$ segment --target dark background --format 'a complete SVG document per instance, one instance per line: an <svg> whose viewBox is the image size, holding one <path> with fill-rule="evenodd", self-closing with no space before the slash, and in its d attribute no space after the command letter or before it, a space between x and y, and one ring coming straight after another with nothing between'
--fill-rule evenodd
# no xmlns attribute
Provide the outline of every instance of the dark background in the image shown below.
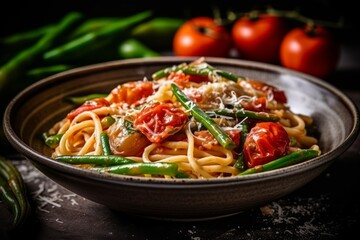
<svg viewBox="0 0 360 240"><path fill-rule="evenodd" d="M75 0L47 1L11 1L3 2L0 6L0 35L4 35L33 28L39 26L52 22L56 22L69 11L80 11L89 17L96 16L118 16L127 15L144 10L153 9L157 15L166 16L175 16L187 18L199 15L212 15L215 6L224 14L229 10L240 12L244 12L256 8L267 6L271 6L278 9L294 10L297 9L304 15L311 18L332 21L344 20L345 25L343 34L348 34L351 29L358 28L357 23L356 25L358 8L351 4L351 0L306 0L262 1L255 0L255 1L212 0L204 1L184 0L180 1L161 1L139 0L121 1L107 0L97 1Z"/></svg>

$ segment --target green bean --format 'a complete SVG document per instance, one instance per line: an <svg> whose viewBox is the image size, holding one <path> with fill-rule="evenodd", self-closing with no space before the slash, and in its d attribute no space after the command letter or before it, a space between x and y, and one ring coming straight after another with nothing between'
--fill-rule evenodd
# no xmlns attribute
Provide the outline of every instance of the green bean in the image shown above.
<svg viewBox="0 0 360 240"><path fill-rule="evenodd" d="M138 163L132 163L114 166L106 167L95 167L91 168L91 170L104 173L111 173L127 175L132 175L132 176L148 174L155 175L164 175L171 176L175 177L178 173L178 165L174 163L156 162L140 162L142 163L136 162Z"/></svg>
<svg viewBox="0 0 360 240"><path fill-rule="evenodd" d="M52 148L56 147L59 143L63 134L58 134L50 135L49 136L47 132L45 132L42 134L42 138L46 145L47 145Z"/></svg>
<svg viewBox="0 0 360 240"><path fill-rule="evenodd" d="M57 65L53 65L49 66L39 67L31 69L27 72L27 77L38 80L49 76L55 74L74 68L73 66L64 64L59 64Z"/></svg>
<svg viewBox="0 0 360 240"><path fill-rule="evenodd" d="M66 60L77 57L91 50L98 49L124 34L124 32L143 21L152 15L152 11L144 11L125 18L120 20L101 28L97 31L91 32L74 39L44 53L43 58L46 61L61 61Z"/></svg>
<svg viewBox="0 0 360 240"><path fill-rule="evenodd" d="M98 98L104 98L109 95L108 94L94 93L95 94L91 94L79 96L71 96L64 98L71 103L79 105L83 104L86 101Z"/></svg>
<svg viewBox="0 0 360 240"><path fill-rule="evenodd" d="M177 99L185 108L191 112L192 116L206 128L214 137L219 143L222 146L227 149L233 149L237 146L234 142L221 127L202 110L192 101L186 96L176 84L172 83L171 82L172 91L175 96Z"/></svg>
<svg viewBox="0 0 360 240"><path fill-rule="evenodd" d="M26 187L21 176L19 172L9 161L2 157L0 157L0 175L7 183L16 200L19 207L19 211L16 210L17 206L12 206L15 214L16 214L15 219L15 223L14 227L19 225L26 219L29 214L31 207L26 194Z"/></svg>
<svg viewBox="0 0 360 240"><path fill-rule="evenodd" d="M254 167L246 170L238 174L239 176L244 175L267 171L284 167L298 163L316 157L320 153L316 150L306 149L304 149L294 152L265 164L257 166Z"/></svg>
<svg viewBox="0 0 360 240"><path fill-rule="evenodd" d="M109 139L108 135L104 132L103 131L100 135L100 139L102 148L102 154L106 156L110 155L112 154L109 143Z"/></svg>
<svg viewBox="0 0 360 240"><path fill-rule="evenodd" d="M131 159L115 155L76 155L72 156L68 155L63 155L61 156L56 156L55 160L71 164L90 164L108 166L125 164L137 162Z"/></svg>
<svg viewBox="0 0 360 240"><path fill-rule="evenodd" d="M33 29L21 32L16 33L5 37L1 39L0 38L0 43L8 48L9 47L14 47L18 48L23 46L25 45L32 44L38 40L49 31L55 26L52 23L51 25L47 25L43 26Z"/></svg>
<svg viewBox="0 0 360 240"><path fill-rule="evenodd" d="M50 30L35 44L27 48L20 52L0 67L0 100L1 104L6 104L8 100L7 98L11 97L13 93L19 90L18 87L23 87L18 81L21 75L26 73L33 64L37 62L43 53L52 47L56 44L58 39L77 25L82 18L82 14L75 12L71 12L64 17L60 23Z"/></svg>
<svg viewBox="0 0 360 240"><path fill-rule="evenodd" d="M267 121L276 122L280 120L280 119L277 115L265 112L258 112L242 109L237 109L233 108L235 109L218 109L210 111L208 112L210 113L214 112L216 115L229 116L235 118L243 118L247 117L247 118L259 120L263 121Z"/></svg>
<svg viewBox="0 0 360 240"><path fill-rule="evenodd" d="M249 131L248 132L248 127L246 122L244 120L241 124L241 130L240 135L241 133L241 139L240 146L241 152L240 152L238 157L235 163L234 162L234 167L242 171L246 170L246 166L244 158L243 149L246 138Z"/></svg>
<svg viewBox="0 0 360 240"><path fill-rule="evenodd" d="M166 77L171 74L169 73L180 71L188 75L203 76L208 76L212 74L216 74L225 78L229 80L237 82L240 79L245 79L244 77L238 76L230 72L225 71L221 70L215 69L207 64L206 65L200 64L201 65L188 66L190 65L182 66L182 65L166 68L158 71L153 74L152 77L155 80L157 80L164 77Z"/></svg>
<svg viewBox="0 0 360 240"><path fill-rule="evenodd" d="M108 115L101 119L101 124L102 128L107 128L111 126L116 120L112 116Z"/></svg>

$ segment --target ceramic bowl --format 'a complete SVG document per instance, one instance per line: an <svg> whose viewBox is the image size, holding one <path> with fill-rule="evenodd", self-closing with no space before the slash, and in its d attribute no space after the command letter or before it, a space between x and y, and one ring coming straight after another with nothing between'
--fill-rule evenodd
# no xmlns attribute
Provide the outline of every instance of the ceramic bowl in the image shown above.
<svg viewBox="0 0 360 240"><path fill-rule="evenodd" d="M232 215L282 197L309 183L328 167L340 155L350 147L359 133L359 113L354 103L339 90L322 80L277 66L234 59L206 58L206 61L215 67L241 75L267 82L284 90L288 97L288 103L293 111L310 115L317 122L321 134L319 144L324 154L320 156L302 163L276 170L237 177L205 180L193 179L180 180L156 179L118 175L102 174L55 161L49 157L51 153L39 136L74 107L64 100L65 96L83 95L96 92L107 93L120 83L143 79L144 75L150 79L152 73L163 68L195 60L195 58L181 58L169 56L157 58L122 60L86 66L61 73L39 81L19 93L10 103L5 111L3 125L6 136L13 147L31 161L33 165L51 179L73 192L95 202L105 205L114 210L133 215L151 218L174 220L197 220L217 218Z"/></svg>

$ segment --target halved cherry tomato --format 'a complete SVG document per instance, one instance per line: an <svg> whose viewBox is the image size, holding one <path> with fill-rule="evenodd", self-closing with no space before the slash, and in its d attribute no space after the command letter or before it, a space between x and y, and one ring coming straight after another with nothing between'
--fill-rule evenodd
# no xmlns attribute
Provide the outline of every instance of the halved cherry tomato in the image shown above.
<svg viewBox="0 0 360 240"><path fill-rule="evenodd" d="M135 106L142 103L140 102L152 94L153 94L153 87L152 82L146 81L136 81L134 82L128 82L121 85L111 91L111 93L113 97L113 101L116 103L124 104L125 103L129 105L130 106Z"/></svg>
<svg viewBox="0 0 360 240"><path fill-rule="evenodd" d="M307 25L301 29L300 27L292 29L284 38L280 50L280 56L281 64L285 67L321 78L325 78L336 69L340 54L340 44L331 32L324 27L318 26L314 27Z"/></svg>
<svg viewBox="0 0 360 240"><path fill-rule="evenodd" d="M134 122L134 127L140 131L152 142L157 143L162 141L166 138L180 131L187 121L188 117L184 111L176 107L173 103L169 102L163 103L156 102L139 112Z"/></svg>
<svg viewBox="0 0 360 240"><path fill-rule="evenodd" d="M95 99L86 101L80 106L76 109L68 114L67 117L67 118L71 120L81 113L86 111L90 111L104 106L108 106L111 104L104 98L99 98Z"/></svg>
<svg viewBox="0 0 360 240"><path fill-rule="evenodd" d="M173 39L173 51L176 56L198 56L227 57L229 54L231 46L231 39L230 35L225 26L219 24L213 18L205 16L199 16L191 19L185 22L176 32Z"/></svg>
<svg viewBox="0 0 360 240"><path fill-rule="evenodd" d="M236 20L231 31L232 40L241 58L249 60L271 63L277 63L279 60L279 51L282 40L288 30L286 22L280 17L263 14L264 15L250 16L245 16Z"/></svg>
<svg viewBox="0 0 360 240"><path fill-rule="evenodd" d="M285 129L280 124L272 122L260 122L253 127L248 134L244 143L244 158L248 168L252 168L258 165L262 165L283 156L287 154L289 149L290 144L290 140L288 135Z"/></svg>
<svg viewBox="0 0 360 240"><path fill-rule="evenodd" d="M249 79L248 82L253 88L264 93L268 95L268 97L272 95L273 99L280 103L287 103L287 98L284 91L279 89L272 85L267 83L251 79Z"/></svg>

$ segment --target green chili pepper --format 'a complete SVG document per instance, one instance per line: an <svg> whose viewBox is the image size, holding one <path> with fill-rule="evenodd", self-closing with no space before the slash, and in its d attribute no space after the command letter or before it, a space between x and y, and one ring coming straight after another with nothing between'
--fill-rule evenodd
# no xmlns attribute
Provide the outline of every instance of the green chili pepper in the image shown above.
<svg viewBox="0 0 360 240"><path fill-rule="evenodd" d="M0 156L0 188L1 196L5 203L8 204L9 208L12 209L14 216L13 226L14 228L20 225L25 221L29 214L31 210L31 206L29 201L28 201L25 183L24 182L19 171L7 160L3 157Z"/></svg>
<svg viewBox="0 0 360 240"><path fill-rule="evenodd" d="M209 130L209 131L219 143L222 146L227 149L233 149L237 146L234 142L221 127L202 110L192 101L184 94L176 84L172 83L171 82L172 91L175 96L180 103L188 110L189 110L194 118Z"/></svg>
<svg viewBox="0 0 360 240"><path fill-rule="evenodd" d="M172 49L172 40L175 33L179 27L183 24L185 20L180 18L162 17L156 17L146 22L142 23L138 25L133 28L130 34L131 37L137 39L152 49L157 49L155 50L162 51Z"/></svg>
<svg viewBox="0 0 360 240"><path fill-rule="evenodd" d="M238 174L239 176L244 175L256 173L266 171L272 170L280 168L301 162L315 157L320 153L316 150L304 149L289 154L265 164L254 167L246 170Z"/></svg>

